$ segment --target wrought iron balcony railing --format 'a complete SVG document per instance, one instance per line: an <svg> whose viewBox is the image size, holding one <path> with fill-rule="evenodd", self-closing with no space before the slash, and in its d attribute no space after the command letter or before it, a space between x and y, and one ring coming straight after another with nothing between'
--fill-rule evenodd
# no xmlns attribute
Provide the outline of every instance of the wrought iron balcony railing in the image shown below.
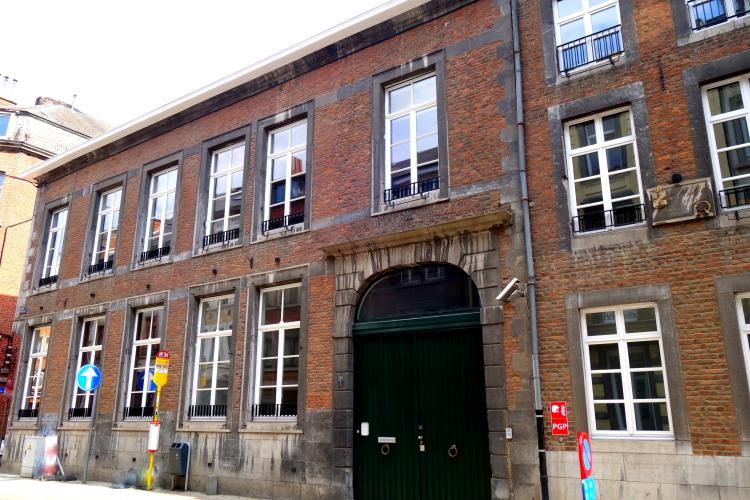
<svg viewBox="0 0 750 500"><path fill-rule="evenodd" d="M142 263L147 261L154 260L158 260L169 255L171 251L171 245L166 246L155 249L148 250L141 253L139 261Z"/></svg>
<svg viewBox="0 0 750 500"><path fill-rule="evenodd" d="M35 409L19 409L18 412L18 418L21 419L26 419L37 418L38 416L39 409L37 408L33 408Z"/></svg>
<svg viewBox="0 0 750 500"><path fill-rule="evenodd" d="M590 64L606 60L614 63L620 54L624 52L621 33L621 25L618 25L563 44L557 47L557 55L559 72L567 76L570 71Z"/></svg>
<svg viewBox="0 0 750 500"><path fill-rule="evenodd" d="M275 229L284 228L288 228L294 225L304 223L304 212L300 212L298 213L294 213L284 216L263 221L262 226L262 232L265 233Z"/></svg>
<svg viewBox="0 0 750 500"><path fill-rule="evenodd" d="M696 31L720 24L732 18L747 16L750 12L750 0L690 0L687 3L692 30Z"/></svg>
<svg viewBox="0 0 750 500"><path fill-rule="evenodd" d="M438 190L440 186L440 180L438 176L433 178L425 179L406 185L384 190L384 202L387 204L392 204L397 200L420 194L422 197L426 197L428 192Z"/></svg>
<svg viewBox="0 0 750 500"><path fill-rule="evenodd" d="M108 259L110 260L98 262L97 264L90 265L88 268L88 274L90 275L104 272L113 268L113 259Z"/></svg>
<svg viewBox="0 0 750 500"><path fill-rule="evenodd" d="M574 233L578 233L602 230L612 227L616 227L637 224L645 221L644 206L641 204L607 210L596 211L579 216L573 217L571 222Z"/></svg>
<svg viewBox="0 0 750 500"><path fill-rule="evenodd" d="M92 410L89 406L89 408L70 408L68 414L69 420L82 419L87 419L91 417Z"/></svg>
<svg viewBox="0 0 750 500"><path fill-rule="evenodd" d="M125 407L123 414L123 419L127 420L130 419L141 419L152 418L154 415L154 407L149 406L145 407L140 407L136 406L134 407Z"/></svg>
<svg viewBox="0 0 750 500"><path fill-rule="evenodd" d="M750 184L747 185L720 191L720 197L721 207L725 209L731 209L747 205L750 205Z"/></svg>
<svg viewBox="0 0 750 500"><path fill-rule="evenodd" d="M188 413L189 418L225 418L227 413L227 405L190 405Z"/></svg>
<svg viewBox="0 0 750 500"><path fill-rule="evenodd" d="M234 240L239 238L240 232L240 228L235 228L225 231L216 233L209 235L204 236L203 241L203 248L208 247L215 244L224 243Z"/></svg>
<svg viewBox="0 0 750 500"><path fill-rule="evenodd" d="M297 404L286 403L288 404L256 404L252 406L252 414L254 418L264 419L293 418L297 416Z"/></svg>
<svg viewBox="0 0 750 500"><path fill-rule="evenodd" d="M39 283L38 284L39 288L50 286L58 282L58 275L52 275L54 276L50 276L44 277L39 279Z"/></svg>

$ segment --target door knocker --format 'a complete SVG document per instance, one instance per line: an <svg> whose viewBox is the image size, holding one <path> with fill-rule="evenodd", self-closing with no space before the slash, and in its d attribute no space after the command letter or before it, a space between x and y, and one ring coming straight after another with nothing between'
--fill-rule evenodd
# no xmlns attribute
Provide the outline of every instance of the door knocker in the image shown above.
<svg viewBox="0 0 750 500"><path fill-rule="evenodd" d="M389 444L386 443L381 446L381 454L385 456L386 456L390 453L390 449Z"/></svg>
<svg viewBox="0 0 750 500"><path fill-rule="evenodd" d="M448 450L448 456L451 458L456 458L457 454L458 456L458 451L456 445L454 444L455 445L451 445Z"/></svg>

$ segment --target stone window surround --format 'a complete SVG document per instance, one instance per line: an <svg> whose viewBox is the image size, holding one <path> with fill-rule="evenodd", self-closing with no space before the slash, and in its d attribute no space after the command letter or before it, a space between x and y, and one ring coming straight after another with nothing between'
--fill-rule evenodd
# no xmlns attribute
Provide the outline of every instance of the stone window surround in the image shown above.
<svg viewBox="0 0 750 500"><path fill-rule="evenodd" d="M203 430L211 430L218 431L235 429L237 425L234 409L235 371L238 361L242 364L242 360L238 360L236 349L241 305L242 278L233 279L193 286L188 289L188 314L184 339L184 349L179 404L177 418L177 429L182 431ZM234 295L234 310L232 334L229 347L231 358L229 372L231 377L227 397L227 414L225 420L189 420L188 411L192 401L193 383L193 377L195 369L195 351L200 303L204 299L223 295Z"/></svg>
<svg viewBox="0 0 750 500"><path fill-rule="evenodd" d="M672 11L673 22L677 39L677 45L681 46L703 40L710 37L729 32L744 26L750 25L750 16L731 19L723 23L696 31L693 31L690 24L690 15L685 0L670 0Z"/></svg>
<svg viewBox="0 0 750 500"><path fill-rule="evenodd" d="M445 51L441 50L408 62L388 70L372 76L372 189L371 214L376 215L396 210L414 208L424 204L449 198L450 189L447 124L446 75L445 71L446 59ZM392 209L383 203L385 184L385 103L386 87L417 77L426 73L436 73L436 89L438 132L438 173L440 180L440 187L436 195L429 196L425 199L418 199L397 204Z"/></svg>
<svg viewBox="0 0 750 500"><path fill-rule="evenodd" d="M94 184L91 189L91 196L88 217L88 226L86 230L85 242L81 267L81 274L82 280L88 280L111 275L117 271L117 260L122 250L122 245L123 237L121 229L125 213L124 213L126 197L126 188L128 176L128 172L124 172L120 174ZM102 193L121 187L121 200L119 212L118 227L118 233L114 256L112 269L103 273L99 273L89 276L88 273L88 268L91 263L91 258L94 251L93 247L96 240L96 231L99 205Z"/></svg>
<svg viewBox="0 0 750 500"><path fill-rule="evenodd" d="M247 430L304 430L306 402L307 360L307 352L309 321L308 305L309 301L309 265L254 274L249 276L247 286L249 292L244 356L245 366L242 375L243 380L241 400L240 427ZM260 296L263 289L296 283L301 283L300 296L301 307L300 322L300 335L298 389L298 408L296 421L252 421L251 408L254 400L255 378L257 362L258 330Z"/></svg>
<svg viewBox="0 0 750 500"><path fill-rule="evenodd" d="M656 176L653 160L644 88L641 81L598 94L548 108L548 116L551 138L554 181L560 244L562 250L574 250L618 243L630 239L640 241L652 236L654 230L648 225L644 227L625 228L589 234L583 233L574 237L572 232L570 207L566 160L567 156L564 139L564 122L577 118L626 105L630 108L634 125L642 192L645 200L644 209L647 222L650 218L651 209L645 194L648 188L656 185Z"/></svg>
<svg viewBox="0 0 750 500"><path fill-rule="evenodd" d="M201 163L196 204L196 211L193 247L193 257L242 245L245 239L245 224L250 168L250 156L251 138L254 127L252 124L227 132L203 142L201 154ZM240 233L238 239L234 240L223 245L217 245L208 249L203 249L203 238L206 234L206 222L209 198L210 174L213 152L223 147L238 143L243 143L245 147L245 155L243 173L243 184L240 220Z"/></svg>
<svg viewBox="0 0 750 500"><path fill-rule="evenodd" d="M565 303L574 416L577 430L591 433L588 418L588 402L585 390L585 372L583 358L583 342L581 328L581 310L586 309L630 304L653 303L657 305L662 346L664 354L663 368L666 372L674 438L671 438L680 446L690 446L689 425L686 401L683 388L683 379L671 289L668 284L655 284L623 288L572 293L567 295ZM659 438L649 438L634 436L621 439L646 441Z"/></svg>
<svg viewBox="0 0 750 500"><path fill-rule="evenodd" d="M126 302L119 360L118 381L115 397L115 408L113 417L114 427L118 427L132 423L123 418L123 411L127 403L128 383L131 366L131 358L133 346L133 336L137 311L144 309L158 307L162 307L162 314L159 326L160 345L162 350L167 350L166 337L169 306L169 291L128 298ZM136 420L132 422L143 427L147 421Z"/></svg>
<svg viewBox="0 0 750 500"><path fill-rule="evenodd" d="M47 388L47 383L43 384L42 391L42 395L37 418L34 420L30 419L18 420L18 412L23 396L22 391L23 385L18 382L25 376L29 361L32 336L35 328L49 325L51 329L47 353L47 360L49 360L53 343L55 314L51 313L28 318L20 326L16 324L16 333L20 327L22 334L22 340L19 347L20 353L17 364L15 378L15 388L21 385L21 390L14 390L12 396L11 413L8 420L9 428L37 428L44 409L45 395Z"/></svg>
<svg viewBox="0 0 750 500"><path fill-rule="evenodd" d="M72 195L66 195L66 196L49 202L43 205L35 216L35 220L43 220L42 232L39 236L36 253L36 259L32 276L31 290L38 292L54 290L58 288L59 284L59 275L62 270L62 264L65 253L65 236L63 239L60 258L60 267L58 270L58 282L46 287L40 288L38 283L44 269L49 232L52 216L54 212L63 208L68 208L68 215L70 215L70 207L72 200ZM67 217L63 235L67 235L69 217Z"/></svg>
<svg viewBox="0 0 750 500"><path fill-rule="evenodd" d="M724 338L725 352L729 373L731 389L741 442L742 456L750 456L750 393L750 389L741 342L740 327L738 320L736 296L741 293L750 292L750 273L729 276L715 277L718 306Z"/></svg>
<svg viewBox="0 0 750 500"><path fill-rule="evenodd" d="M540 0L542 39L545 73L545 78L547 85L554 85L568 82L576 76L566 77L559 75L556 51L557 46L554 10L552 2L557 0ZM639 55L633 11L632 0L619 0L619 4L621 24L621 31L624 49L624 56L623 61L633 61L638 59ZM588 75L593 73L589 72L581 72L579 75ZM618 61L617 65L622 64Z"/></svg>
<svg viewBox="0 0 750 500"><path fill-rule="evenodd" d="M145 164L141 167L138 205L137 209L135 233L133 243L131 270L139 269L159 262L163 263L171 261L176 249L176 241L179 217L180 197L181 190L183 151L180 151ZM139 262L140 256L143 251L143 240L146 236L146 230L151 183L153 176L172 167L177 168L177 177L176 182L171 249L170 254L160 260L141 263Z"/></svg>
<svg viewBox="0 0 750 500"><path fill-rule="evenodd" d="M251 241L255 242L277 237L295 234L300 231L280 231L269 235L262 235L262 225L264 218L267 166L267 158L268 140L270 133L277 129L301 120L307 120L305 192L305 204L304 221L301 231L306 231L311 228L312 185L314 170L313 162L314 146L314 101L309 101L258 121L256 128L255 167L254 180Z"/></svg>

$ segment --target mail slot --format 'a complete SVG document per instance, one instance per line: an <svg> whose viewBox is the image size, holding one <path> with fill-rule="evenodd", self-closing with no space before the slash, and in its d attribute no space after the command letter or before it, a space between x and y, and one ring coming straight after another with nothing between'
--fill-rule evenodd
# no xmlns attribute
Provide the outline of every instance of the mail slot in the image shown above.
<svg viewBox="0 0 750 500"><path fill-rule="evenodd" d="M395 444L396 442L396 438L394 437L383 437L379 436L377 440L378 444Z"/></svg>

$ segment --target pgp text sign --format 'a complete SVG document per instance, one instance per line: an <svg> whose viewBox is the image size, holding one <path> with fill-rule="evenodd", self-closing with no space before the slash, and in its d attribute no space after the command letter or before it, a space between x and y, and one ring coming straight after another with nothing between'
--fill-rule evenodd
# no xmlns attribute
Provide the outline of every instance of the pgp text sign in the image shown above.
<svg viewBox="0 0 750 500"><path fill-rule="evenodd" d="M554 401L550 403L550 410L552 430L552 436L563 436L569 434L567 404L563 401Z"/></svg>

